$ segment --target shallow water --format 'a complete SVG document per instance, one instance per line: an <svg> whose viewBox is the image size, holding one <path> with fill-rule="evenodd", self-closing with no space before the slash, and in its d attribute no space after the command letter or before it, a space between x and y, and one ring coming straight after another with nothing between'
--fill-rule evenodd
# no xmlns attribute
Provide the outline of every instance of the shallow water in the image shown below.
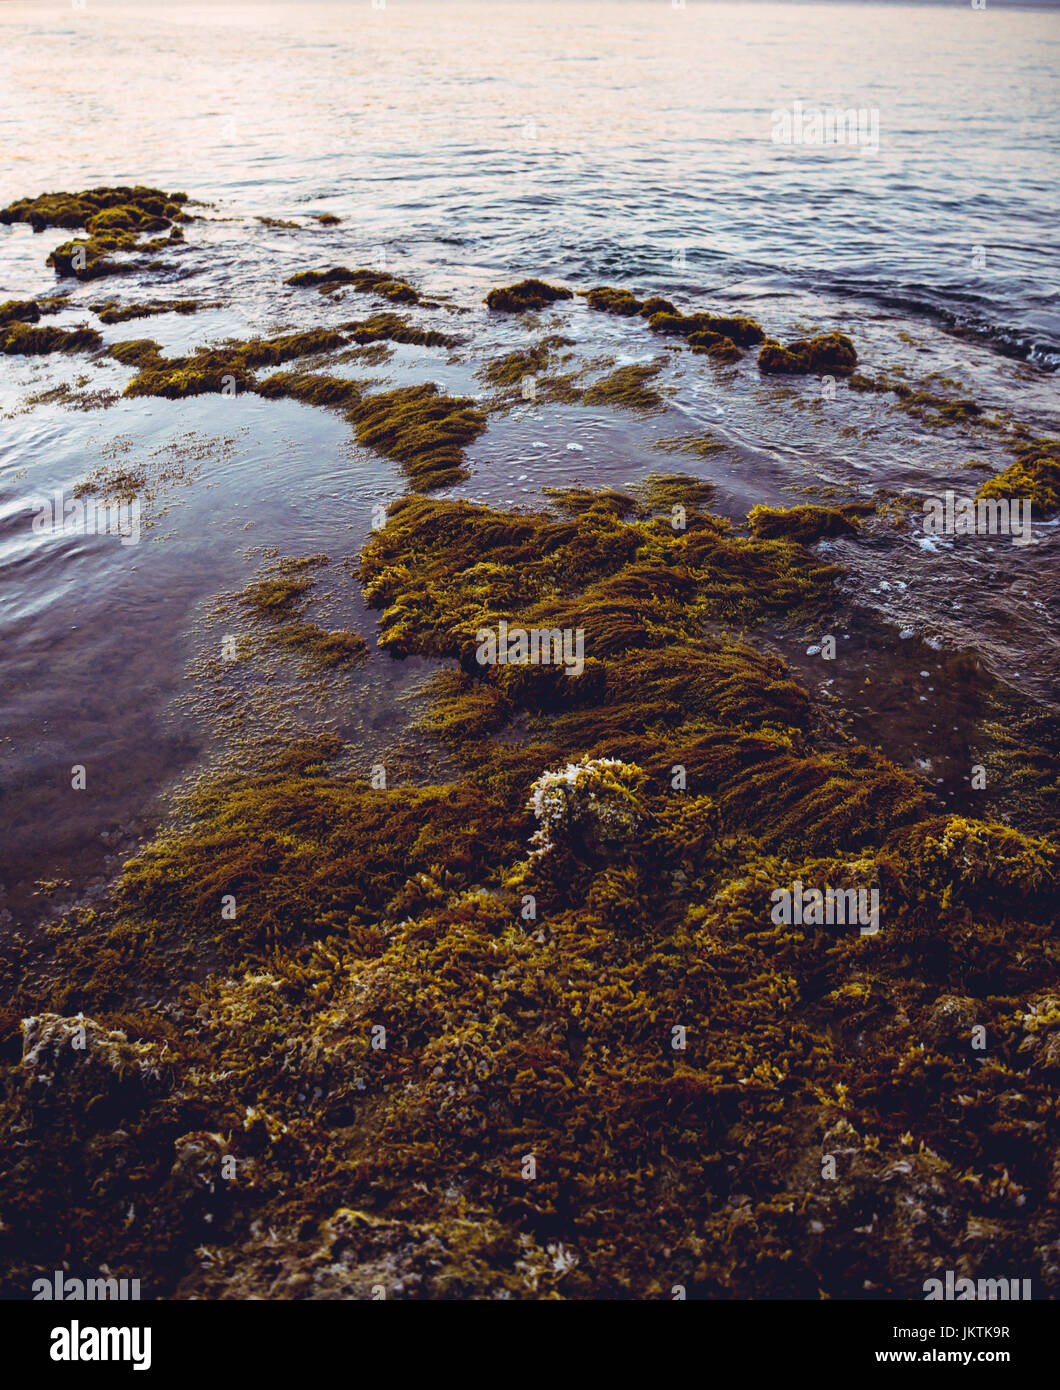
<svg viewBox="0 0 1060 1390"><path fill-rule="evenodd" d="M822 399L817 382L762 379L750 354L733 369L670 351L637 320L609 319L576 300L526 320L488 315L481 301L488 288L533 274L581 288L610 282L672 297L682 309L744 310L785 341L814 325L848 331L866 369L959 380L960 394L1043 433L1056 431L1060 327L1051 253L1057 213L1053 90L1060 22L1054 10L655 3L125 6L88 2L87 9L14 3L0 8L4 79L0 204L47 190L129 182L183 190L204 205L161 270L76 286L57 326L94 321L89 303L190 296L222 307L105 327L106 342L149 336L174 353L206 343L342 322L370 311L371 300L285 288L292 271L329 264L386 266L440 302L410 315L460 339L455 350L400 347L382 364L327 367L386 384L435 379L453 393L479 394L482 362L557 330L574 340L577 362L665 360L666 412L648 419L608 410L528 405L498 416L467 455L472 474L454 493L500 504L537 504L547 483L628 484L659 468L695 472L717 483L719 509L739 518L753 505L951 487L962 493L1010 457L988 429L927 427L872 394ZM156 796L231 742L213 678L202 674L225 627L215 603L255 574L265 549L332 556L316 614L373 636L375 623L344 566L368 536L372 507L406 490L397 465L357 447L340 416L287 401L128 399L94 410L37 398L58 387L119 393L132 372L105 358L4 358L0 382L0 735L4 908L27 920L110 871L113 855L162 814ZM889 641L861 646L860 667L882 670L861 717L913 767L955 726L919 674L926 651L975 651L997 678L1036 701L1055 696L1060 660L1055 523L1035 523L1036 546L1013 547L1006 538L959 539L926 549L911 523L833 549L849 567L849 604L883 618ZM260 697L241 728L240 759L273 731L278 706L295 727L325 717L371 761L397 723L396 701L413 690L427 666L374 654L367 666L310 698L270 670L255 673ZM28 497L65 489L115 461L144 468L152 489L142 544L123 548L111 537L34 536ZM773 145L771 113L794 103L878 109L879 150ZM0 299L56 292L46 254L69 233L0 227ZM708 430L728 447L706 458L657 451L658 439ZM810 633L786 636L785 655L797 662ZM87 792L70 790L72 765L88 768ZM962 753L946 749L946 775L959 781ZM302 219L296 231L263 225L257 218ZM306 220L321 212L344 219L329 229ZM34 879L62 883L33 896Z"/></svg>

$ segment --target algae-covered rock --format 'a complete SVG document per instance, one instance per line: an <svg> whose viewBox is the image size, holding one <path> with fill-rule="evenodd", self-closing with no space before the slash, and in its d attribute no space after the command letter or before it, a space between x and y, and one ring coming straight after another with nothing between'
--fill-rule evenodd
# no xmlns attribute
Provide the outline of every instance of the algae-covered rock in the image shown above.
<svg viewBox="0 0 1060 1390"><path fill-rule="evenodd" d="M149 1092L161 1090L166 1080L168 1067L163 1053L154 1045L129 1041L123 1032L106 1029L91 1018L43 1013L22 1021L23 1047L20 1069L22 1097L39 1114L59 1109L86 1115L97 1107L119 1108L138 1105Z"/></svg>
<svg viewBox="0 0 1060 1390"><path fill-rule="evenodd" d="M539 825L530 843L533 856L554 854L559 846L597 855L632 842L645 820L646 810L638 794L645 780L641 770L617 759L584 759L557 771L545 772L533 785L529 805Z"/></svg>
<svg viewBox="0 0 1060 1390"><path fill-rule="evenodd" d="M87 328L64 330L49 326L39 328L30 326L27 322L15 321L0 329L0 351L7 355L38 355L60 352L64 353L94 351L102 346L102 337L95 329Z"/></svg>
<svg viewBox="0 0 1060 1390"><path fill-rule="evenodd" d="M660 310L651 314L648 321L652 331L664 334L673 334L690 339L693 335L714 334L728 338L739 347L748 347L762 342L765 336L764 332L757 322L746 316L726 316L700 312L689 314ZM708 345L702 338L701 345Z"/></svg>
<svg viewBox="0 0 1060 1390"><path fill-rule="evenodd" d="M32 300L25 301L9 300L0 304L0 328L15 322L34 323L39 321L41 315L37 303Z"/></svg>
<svg viewBox="0 0 1060 1390"><path fill-rule="evenodd" d="M1011 827L955 816L927 820L894 833L880 860L904 893L942 903L995 908L1029 901L1053 901L1060 886L1060 846L1050 839L1028 836Z"/></svg>
<svg viewBox="0 0 1060 1390"><path fill-rule="evenodd" d="M72 229L85 227L104 214L110 214L112 228L126 222L153 221L165 226L172 220L184 217L182 205L187 201L187 195L181 192L168 193L143 186L120 186L116 187L99 187L79 193L53 193L18 200L0 211L0 224L27 222L38 233L49 227Z"/></svg>
<svg viewBox="0 0 1060 1390"><path fill-rule="evenodd" d="M487 294L485 302L490 309L497 311L519 313L534 309L541 309L554 302L572 298L574 293L567 288L556 287L535 279L529 279L513 285L492 290Z"/></svg>
<svg viewBox="0 0 1060 1390"><path fill-rule="evenodd" d="M748 515L748 524L752 535L766 539L786 537L804 544L810 544L823 538L856 533L857 525L840 509L806 505L785 509L756 505Z"/></svg>
<svg viewBox="0 0 1060 1390"><path fill-rule="evenodd" d="M791 342L786 347L771 339L764 343L758 355L758 367L763 373L786 374L827 374L847 375L853 371L857 362L857 354L849 338L837 331L829 334Z"/></svg>
<svg viewBox="0 0 1060 1390"><path fill-rule="evenodd" d="M323 292L342 285L349 285L359 292L375 294L397 303L417 304L421 300L417 290L406 282L386 272L362 268L354 270L343 267L334 267L323 271L310 271L300 272L288 278L285 283L294 287L315 287Z"/></svg>
<svg viewBox="0 0 1060 1390"><path fill-rule="evenodd" d="M643 305L630 290L608 287L597 287L587 292L586 296L589 307L596 310L623 317L631 317L640 314Z"/></svg>
<svg viewBox="0 0 1060 1390"><path fill-rule="evenodd" d="M1038 439L1017 446L1015 461L999 474L985 481L977 490L976 499L1027 499L1035 512L1042 516L1047 516L1060 509L1060 441L1049 439Z"/></svg>

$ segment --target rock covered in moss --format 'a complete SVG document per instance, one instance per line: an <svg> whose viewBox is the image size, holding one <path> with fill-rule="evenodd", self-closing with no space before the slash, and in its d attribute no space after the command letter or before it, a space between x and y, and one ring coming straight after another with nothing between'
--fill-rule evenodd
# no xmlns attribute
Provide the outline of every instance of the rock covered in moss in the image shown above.
<svg viewBox="0 0 1060 1390"><path fill-rule="evenodd" d="M513 285L494 289L487 294L485 302L491 310L516 313L539 309L558 301L573 298L573 292L569 289L553 286L536 279L528 279Z"/></svg>
<svg viewBox="0 0 1060 1390"><path fill-rule="evenodd" d="M705 334L714 334L727 338L740 347L752 346L763 341L765 336L764 331L756 321L746 316L726 316L700 312L689 314L661 310L651 314L648 321L652 330L659 333L676 335L691 339L692 335ZM701 340L701 345L708 346L706 340Z"/></svg>
<svg viewBox="0 0 1060 1390"><path fill-rule="evenodd" d="M560 770L543 773L533 785L529 804L539 826L531 841L532 856L545 856L553 853L561 846L597 856L632 842L645 820L645 809L639 794L645 778L641 769L612 758L583 759Z"/></svg>
<svg viewBox="0 0 1060 1390"><path fill-rule="evenodd" d="M134 1103L139 1097L162 1088L168 1069L164 1055L156 1045L129 1041L124 1032L106 1029L92 1019L81 1015L65 1017L52 1013L43 1013L23 1020L23 1049L20 1068L23 1096L33 1109L41 1112L59 1109L87 1112L98 1105L117 1102Z"/></svg>
<svg viewBox="0 0 1060 1390"><path fill-rule="evenodd" d="M1060 441L1052 439L1038 439L1021 444L1017 449L1015 461L1000 473L984 482L976 492L976 499L1028 499L1034 512L1042 516L1048 516L1060 509Z"/></svg>
<svg viewBox="0 0 1060 1390"><path fill-rule="evenodd" d="M284 283L294 287L315 287L323 292L342 285L350 285L358 292L375 294L397 303L416 304L420 302L419 292L411 285L387 272L361 268L353 270L343 267L334 267L323 271L310 271L300 272L288 278Z"/></svg>
<svg viewBox="0 0 1060 1390"><path fill-rule="evenodd" d="M35 301L8 300L0 304L0 328L14 322L36 323L41 317L39 307Z"/></svg>
<svg viewBox="0 0 1060 1390"><path fill-rule="evenodd" d="M765 539L788 538L804 544L810 544L823 538L856 533L856 524L840 509L806 505L787 509L758 505L748 514L748 524L752 535Z"/></svg>
<svg viewBox="0 0 1060 1390"><path fill-rule="evenodd" d="M188 199L184 192L167 193L162 190L139 186L103 186L77 193L53 193L17 200L0 212L0 224L29 223L36 233L48 227L71 229L90 226L97 219L100 230L141 226L146 223L167 227L171 221L184 218L183 205Z"/></svg>
<svg viewBox="0 0 1060 1390"><path fill-rule="evenodd" d="M895 832L880 860L904 892L944 904L959 903L972 907L996 907L1023 902L1054 900L1060 886L1060 847L1053 840L1025 835L1012 827L957 816L933 818Z"/></svg>
<svg viewBox="0 0 1060 1390"><path fill-rule="evenodd" d="M774 340L765 341L759 353L758 365L761 372L775 374L827 374L846 375L853 371L857 363L857 355L851 340L837 331L829 334L794 341L785 346Z"/></svg>
<svg viewBox="0 0 1060 1390"><path fill-rule="evenodd" d="M34 327L24 322L14 322L0 329L0 350L6 355L41 355L56 352L70 353L96 350L102 346L102 339L97 330L89 328L65 330L50 326Z"/></svg>

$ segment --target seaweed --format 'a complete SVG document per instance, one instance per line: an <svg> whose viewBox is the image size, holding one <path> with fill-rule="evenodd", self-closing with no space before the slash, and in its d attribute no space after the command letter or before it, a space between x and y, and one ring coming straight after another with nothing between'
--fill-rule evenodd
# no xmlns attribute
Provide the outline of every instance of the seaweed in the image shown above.
<svg viewBox="0 0 1060 1390"><path fill-rule="evenodd" d="M424 491L450 485L468 476L468 470L462 465L462 450L486 430L486 418L470 399L444 396L432 382L367 396L348 413L359 443L401 463L411 485Z"/></svg>
<svg viewBox="0 0 1060 1390"><path fill-rule="evenodd" d="M185 315L196 313L203 309L219 307L217 303L205 304L195 300L185 299L123 305L113 299L88 306L104 324L110 325L135 319L170 313Z"/></svg>
<svg viewBox="0 0 1060 1390"><path fill-rule="evenodd" d="M238 596L238 602L254 619L265 623L268 638L278 645L295 650L304 657L303 672L326 671L367 658L368 648L363 637L347 629L329 630L306 619L305 610L317 581L312 571L327 563L325 554L311 556L279 559L269 564L265 573L246 586Z"/></svg>
<svg viewBox="0 0 1060 1390"><path fill-rule="evenodd" d="M853 534L858 530L856 524L844 511L834 508L806 505L785 509L778 509L758 504L748 514L748 524L752 535L766 539L786 537L804 544L810 544L822 538Z"/></svg>
<svg viewBox="0 0 1060 1390"><path fill-rule="evenodd" d="M606 287L598 287L586 292L587 302L590 308L617 316L630 317L640 314L643 303L629 290Z"/></svg>
<svg viewBox="0 0 1060 1390"><path fill-rule="evenodd" d="M314 287L324 292L341 285L351 285L358 292L375 294L397 303L416 304L420 303L420 295L412 286L388 273L363 268L354 271L341 266L322 271L307 271L298 273L288 278L284 283L296 287Z"/></svg>
<svg viewBox="0 0 1060 1390"><path fill-rule="evenodd" d="M839 375L849 375L857 364L857 354L849 338L837 331L828 334L794 341L783 347L773 339L765 342L759 352L758 365L761 372L779 374L816 374L833 373Z"/></svg>
<svg viewBox="0 0 1060 1390"><path fill-rule="evenodd" d="M189 356L163 359L156 344L147 339L111 345L108 352L127 365L138 365L139 372L124 390L126 396L158 396L173 399L222 390L231 385L241 391L257 388L251 370L264 366L275 366L296 358L331 351L347 342L346 336L336 331L318 329L266 339L255 339L211 349L204 348Z"/></svg>
<svg viewBox="0 0 1060 1390"><path fill-rule="evenodd" d="M357 344L368 344L386 340L398 343L425 346L442 346L450 348L456 345L456 339L437 330L418 328L400 315L389 313L380 313L365 319L344 324L340 326Z"/></svg>
<svg viewBox="0 0 1060 1390"><path fill-rule="evenodd" d="M648 320L649 326L655 332L680 336L691 339L692 335L715 334L728 338L739 347L748 347L763 342L766 333L757 322L746 316L720 316L702 312L685 315L681 313L662 310L651 314Z"/></svg>
<svg viewBox="0 0 1060 1390"><path fill-rule="evenodd" d="M36 302L32 300L23 301L15 300L8 300L0 304L0 327L16 322L31 323L37 323L41 316L40 310Z"/></svg>
<svg viewBox="0 0 1060 1390"><path fill-rule="evenodd" d="M574 293L567 288L556 287L535 279L529 279L510 286L493 289L487 294L485 302L490 309L496 311L519 313L543 308L555 302L572 298Z"/></svg>
<svg viewBox="0 0 1060 1390"><path fill-rule="evenodd" d="M0 211L0 224L29 223L36 233L48 227L71 229L85 227L91 229L95 220L102 229L124 227L126 219L131 225L126 230L147 222L159 224L148 229L155 230L187 217L182 208L188 197L184 192L170 193L142 186L99 187L79 193L53 193L18 200Z"/></svg>
<svg viewBox="0 0 1060 1390"><path fill-rule="evenodd" d="M925 1271L957 1263L1027 1270L1040 1290L1055 1292L1051 1200L1060 1004L1050 917L1060 866L1056 839L939 812L928 793L880 753L852 742L826 744L815 704L781 661L738 634L749 623L834 603L836 571L792 539L735 538L695 478L663 477L634 495L563 488L559 516L420 497L398 499L360 559L367 600L382 607L381 644L455 660L433 683L418 734L446 748L445 782L381 786L350 764L333 733L304 738L264 765L205 778L183 817L127 862L112 911L83 914L55 937L56 972L20 983L13 1015L30 1014L0 1109L20 1148L4 1185L3 1288L16 1290L65 1259L145 1276L160 1297L370 1297L377 1284L411 1298L662 1298L851 1298L918 1293ZM571 680L549 666L479 664L475 630L499 621L585 628L585 672ZM776 891L819 885L880 891L881 929L778 921ZM318 556L279 565L290 587L254 592L271 628L296 624ZM688 505L684 530L651 511ZM991 1039L986 1054L970 1046L977 1025ZM84 1064L68 1044L81 1022ZM239 1176L219 1181L224 1156Z"/></svg>
<svg viewBox="0 0 1060 1390"><path fill-rule="evenodd" d="M0 351L7 355L37 355L55 352L76 352L93 351L102 347L102 338L96 330L89 328L81 328L68 331L49 326L38 328L21 321L13 321L0 331Z"/></svg>
<svg viewBox="0 0 1060 1390"><path fill-rule="evenodd" d="M1016 459L1006 469L983 483L976 492L976 499L1027 499L1039 515L1046 516L1060 509L1060 440L1042 438L1018 444L1015 449Z"/></svg>
<svg viewBox="0 0 1060 1390"><path fill-rule="evenodd" d="M663 404L663 398L659 392L646 384L660 372L661 363L627 365L617 369L585 390L583 400L586 405L608 405L644 412L659 409Z"/></svg>

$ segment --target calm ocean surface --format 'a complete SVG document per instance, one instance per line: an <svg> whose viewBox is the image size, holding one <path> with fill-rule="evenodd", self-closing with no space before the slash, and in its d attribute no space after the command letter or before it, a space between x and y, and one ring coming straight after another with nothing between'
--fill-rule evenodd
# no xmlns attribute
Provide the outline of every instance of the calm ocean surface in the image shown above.
<svg viewBox="0 0 1060 1390"><path fill-rule="evenodd" d="M406 347L371 374L379 382L437 380L455 393L476 394L482 360L541 336L516 320L490 320L480 302L487 288L532 275L582 288L609 283L672 297L681 308L743 309L785 339L815 325L849 332L867 369L947 377L991 411L1043 433L1057 432L1058 10L957 6L646 3L403 3L128 5L87 4L0 4L0 204L51 190L136 182L184 192L202 204L182 252L153 275L78 286L57 325L94 322L86 307L102 298L196 297L218 308L107 328L106 341L150 335L167 350L349 319L351 306L287 290L283 278L308 266L384 264L439 299L447 328L466 340L453 354ZM120 391L130 373L111 360L13 358L0 369L0 817L8 911L29 918L33 878L65 879L75 895L158 816L156 795L208 757L220 737L204 710L187 704L213 603L253 575L263 547L354 557L368 532L372 506L405 490L395 466L356 447L342 419L289 401L119 400L105 410L76 410L47 393L83 373L95 389ZM756 502L968 485L970 458L1000 468L1011 460L992 435L933 430L866 397L825 413L802 382L781 393L748 365L719 376L685 357L667 367L668 419L646 423L574 406L498 417L468 455L473 476L455 492L500 503L537 503L546 482L626 483L660 466L657 437L711 428L731 446L716 458L678 460L718 484L721 508L738 517ZM945 544L929 553L905 530L848 552L851 602L947 651L974 651L994 675L1037 702L1055 697L1060 663L1055 526L1042 524L1034 547ZM156 470L155 517L141 547L122 549L105 538L33 537L26 498L76 483L115 458ZM327 720L370 753L394 723L395 703L428 668L378 656L324 707ZM68 233L0 227L0 299L56 292L46 255ZM865 111L874 147L774 143L775 114L795 107ZM585 355L649 361L660 345L576 301L555 317ZM347 571L331 566L331 616L371 635L375 627ZM92 804L71 810L70 765L91 763ZM907 740L910 764L929 755L934 729L927 712ZM302 221L296 230L265 226L262 217ZM343 219L327 230L307 219L323 212Z"/></svg>

